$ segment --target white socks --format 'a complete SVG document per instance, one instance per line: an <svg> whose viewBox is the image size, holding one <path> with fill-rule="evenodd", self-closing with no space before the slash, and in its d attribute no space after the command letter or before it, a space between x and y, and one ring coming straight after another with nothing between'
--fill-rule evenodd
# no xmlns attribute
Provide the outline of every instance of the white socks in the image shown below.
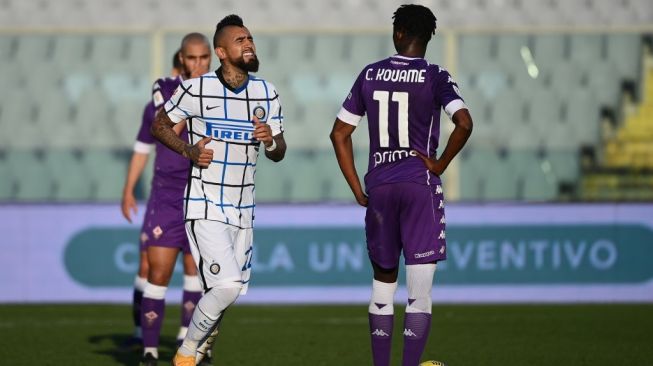
<svg viewBox="0 0 653 366"><path fill-rule="evenodd" d="M385 283L377 280L373 280L372 290L372 294L369 306L369 313L376 315L393 315L393 308L394 297L397 287L397 282L391 283Z"/></svg>
<svg viewBox="0 0 653 366"><path fill-rule="evenodd" d="M184 275L183 278L183 290L191 292L202 292L203 290L202 286L199 279L199 276L195 275L195 276Z"/></svg>
<svg viewBox="0 0 653 366"><path fill-rule="evenodd" d="M407 304L406 313L426 313L431 314L432 308L431 292L434 274L436 269L436 264L419 264L417 265L406 265L407 286L408 296L409 299L415 299Z"/></svg>
<svg viewBox="0 0 653 366"><path fill-rule="evenodd" d="M148 282L147 283L145 287L144 292L143 298L144 297L157 300L164 300L167 289L167 286L160 286L152 284Z"/></svg>
<svg viewBox="0 0 653 366"><path fill-rule="evenodd" d="M134 283L134 288L138 291L143 293L147 283L147 278L139 277L138 274L135 278Z"/></svg>

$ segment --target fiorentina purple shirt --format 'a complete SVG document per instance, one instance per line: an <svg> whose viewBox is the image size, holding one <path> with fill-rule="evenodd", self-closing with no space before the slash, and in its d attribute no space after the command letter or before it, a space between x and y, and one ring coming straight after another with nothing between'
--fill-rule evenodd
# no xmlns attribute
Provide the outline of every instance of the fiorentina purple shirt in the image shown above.
<svg viewBox="0 0 653 366"><path fill-rule="evenodd" d="M428 171L423 162L412 150L418 151L431 157L435 156L440 133L440 110L444 109L449 117L459 110L466 107L455 82L447 70L437 65L429 64L424 58L412 58L396 55L365 67L357 78L338 115L338 119L346 123L356 126L362 117L367 114L370 144L368 171L365 177L366 192L381 184L404 182L412 182L428 185L441 183L440 178Z"/></svg>
<svg viewBox="0 0 653 366"><path fill-rule="evenodd" d="M142 122L140 129L137 136L137 140L134 150L138 152L148 153L151 145L155 143L156 149L156 155L154 163L154 173L152 187L153 195L160 189L171 189L179 192L178 198L181 203L183 196L183 191L187 181L190 164L189 160L176 153L162 144L152 136L150 131L156 113L171 96L182 81L179 77L175 78L163 78L159 79L154 83L152 93L152 100L147 104L143 113ZM179 137L188 142L188 133L185 127Z"/></svg>

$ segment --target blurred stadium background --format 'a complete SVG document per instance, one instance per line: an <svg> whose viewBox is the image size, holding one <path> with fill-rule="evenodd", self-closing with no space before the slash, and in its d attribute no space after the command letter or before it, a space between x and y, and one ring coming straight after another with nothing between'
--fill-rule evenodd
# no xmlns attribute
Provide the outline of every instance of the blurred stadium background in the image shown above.
<svg viewBox="0 0 653 366"><path fill-rule="evenodd" d="M356 208L335 160L328 136L335 116L355 77L366 64L394 53L391 38L391 15L403 1L346 0L306 1L165 0L0 0L0 227L5 234L1 242L0 303L47 302L128 302L136 261L138 226L124 223L118 207L133 143L153 80L169 73L171 56L185 33L198 30L210 37L217 21L229 13L241 14L254 36L261 65L260 75L274 83L281 93L289 151L283 163L260 162L257 176L258 268L249 302L365 303L368 295L369 270L364 248L362 211ZM443 302L653 302L653 275L649 261L653 252L653 2L646 0L422 0L438 17L438 30L428 49L427 60L445 66L454 76L476 122L471 141L444 176L449 218L450 259L436 277L435 301ZM540 351L548 357L519 356L514 338L513 353L486 359L460 348L455 339L433 338L456 364L611 364L650 365L650 357L638 342L620 343L608 357L593 351L616 345L609 334L593 339L591 334L571 334L581 344L595 342L595 348L579 346L567 352ZM585 319L588 331L598 322L617 335L625 324L651 328L650 304L638 309L610 307L608 319L601 308L581 307L566 315L561 308L536 309L557 319L546 339L558 350L567 348L555 343L556 327L572 327L577 315L596 313L596 317ZM475 324L455 322L468 311L489 313L475 318L480 324L504 315L504 309L528 313L528 308L469 308L458 314L455 307L445 307L448 312L435 322L463 335L457 341L488 344L514 330L491 325L496 334L474 334ZM354 135L358 172L367 169L365 122ZM37 324L21 306L0 305L0 319L14 318ZM115 332L129 332L127 307L107 311L125 315L121 323L100 323ZM335 353L314 364L351 364L367 362L368 357L339 362L337 345ZM69 310L53 308L54 326L66 329ZM148 168L136 192L143 201L148 195L152 169ZM441 147L452 126L443 113ZM293 352L287 365L302 364L304 357ZM0 329L16 329L17 323L5 320ZM267 361L267 354L253 353L252 358ZM350 343L366 347L365 336ZM365 321L355 317L356 328L364 329ZM90 357L86 363L111 365ZM524 362L511 363L511 354ZM179 301L174 290L169 301ZM93 314L107 312L100 306Z"/></svg>
<svg viewBox="0 0 653 366"><path fill-rule="evenodd" d="M178 47L181 36L190 31L209 33L222 14L241 13L254 32L262 66L260 73L273 81L281 91L288 126L289 162L272 169L262 164L259 176L270 177L257 190L258 202L300 202L351 201L350 194L336 167L327 135L335 115L355 76L368 62L394 53L390 39L391 15L400 1L327 1L316 4L300 1L169 1L13 1L2 1L0 43L3 87L0 93L0 159L0 200L7 202L114 202L120 198L124 173L152 80L168 73L170 56ZM651 71L651 2L643 0L597 1L444 0L428 1L439 19L439 30L428 50L428 60L445 66L454 74L478 124L472 142L447 176L448 201L549 201L644 200L653 198L653 134L651 124L653 109L653 75ZM367 140L362 132L357 134L359 169L364 169ZM150 182L142 179L140 195L145 198Z"/></svg>

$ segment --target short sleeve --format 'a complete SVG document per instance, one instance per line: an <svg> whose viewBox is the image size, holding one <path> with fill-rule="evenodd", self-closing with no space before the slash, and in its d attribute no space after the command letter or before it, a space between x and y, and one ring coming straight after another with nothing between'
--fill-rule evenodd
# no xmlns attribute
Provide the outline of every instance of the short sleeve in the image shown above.
<svg viewBox="0 0 653 366"><path fill-rule="evenodd" d="M365 70L363 70L354 83L337 116L337 118L346 123L356 127L366 112L362 91L362 88L365 76Z"/></svg>
<svg viewBox="0 0 653 366"><path fill-rule="evenodd" d="M193 93L193 86L192 82L197 79L190 79L182 82L175 91L169 100L164 104L165 111L170 119L174 123L178 123L183 120L199 115L197 105L198 105L197 98Z"/></svg>
<svg viewBox="0 0 653 366"><path fill-rule="evenodd" d="M437 103L441 105L450 119L458 110L467 108L461 95L457 84L447 70L436 65L436 73L434 89L434 93Z"/></svg>
<svg viewBox="0 0 653 366"><path fill-rule="evenodd" d="M134 146L134 151L141 153L149 153L151 149L151 146L155 143L155 139L150 132L156 110L151 102L145 106L142 116L142 120L140 128L137 135L136 142Z"/></svg>
<svg viewBox="0 0 653 366"><path fill-rule="evenodd" d="M152 103L157 110L160 107L165 103L165 99L162 90L161 83L162 85L162 80L160 79L153 84L152 89Z"/></svg>
<svg viewBox="0 0 653 366"><path fill-rule="evenodd" d="M269 124L272 130L272 135L275 136L283 132L284 132L283 123L283 113L279 94L277 93L276 89L273 89L274 96L270 103L270 109L268 121L267 123Z"/></svg>

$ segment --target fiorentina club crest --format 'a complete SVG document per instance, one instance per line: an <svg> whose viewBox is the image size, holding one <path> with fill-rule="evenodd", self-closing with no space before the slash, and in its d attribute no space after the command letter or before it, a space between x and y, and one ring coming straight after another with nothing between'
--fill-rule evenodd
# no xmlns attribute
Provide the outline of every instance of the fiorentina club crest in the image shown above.
<svg viewBox="0 0 653 366"><path fill-rule="evenodd" d="M149 313L144 314L144 316L149 327L151 327L156 319L158 318L158 314L156 312L152 311L148 312Z"/></svg>
<svg viewBox="0 0 653 366"><path fill-rule="evenodd" d="M189 313L193 311L195 307L195 304L191 301L186 301L183 306L187 313L188 311Z"/></svg>
<svg viewBox="0 0 653 366"><path fill-rule="evenodd" d="M163 231L160 226L158 226L154 228L152 232L154 236L155 239L159 239L163 233Z"/></svg>

